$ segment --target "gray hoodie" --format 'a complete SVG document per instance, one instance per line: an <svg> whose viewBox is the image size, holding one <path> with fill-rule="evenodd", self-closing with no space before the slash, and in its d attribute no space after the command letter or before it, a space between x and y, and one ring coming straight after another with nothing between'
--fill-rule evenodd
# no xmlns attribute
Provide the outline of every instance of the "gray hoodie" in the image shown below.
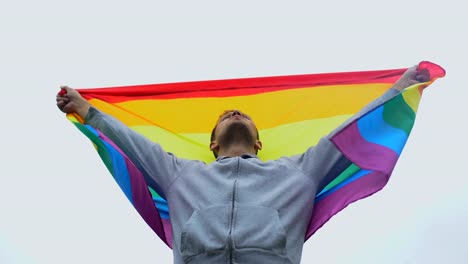
<svg viewBox="0 0 468 264"><path fill-rule="evenodd" d="M98 129L115 143L132 161L144 175L147 184L168 200L172 228L174 263L226 263L259 264L300 263L305 234L311 217L315 195L352 163L328 139L348 124L397 95L399 91L392 89L374 101L334 131L320 140L316 146L310 148L303 154L265 162L254 155L245 155L238 157L219 157L215 162L208 164L199 161L182 159L164 151L159 145L150 141L112 117L92 108L85 119L86 123Z"/></svg>

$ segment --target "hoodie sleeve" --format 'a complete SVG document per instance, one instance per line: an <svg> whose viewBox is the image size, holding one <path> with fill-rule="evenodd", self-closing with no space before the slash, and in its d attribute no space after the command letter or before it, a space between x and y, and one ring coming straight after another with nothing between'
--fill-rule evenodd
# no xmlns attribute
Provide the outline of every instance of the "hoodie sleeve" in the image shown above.
<svg viewBox="0 0 468 264"><path fill-rule="evenodd" d="M171 153L165 152L160 145L151 141L139 133L131 129L113 117L101 112L95 108L91 107L85 119L85 123L90 125L99 130L119 147L137 167L143 174L148 185L162 195L166 196L166 189L177 176L183 168L189 161L177 157Z"/></svg>
<svg viewBox="0 0 468 264"><path fill-rule="evenodd" d="M311 147L304 153L290 157L292 161L307 177L313 177L313 179L317 184L318 190L322 189L346 169L352 163L335 145L331 140L332 137L352 123L374 109L380 106L400 93L400 91L395 89L390 89L380 97L371 102L355 115L346 121L326 136L320 139L317 145Z"/></svg>

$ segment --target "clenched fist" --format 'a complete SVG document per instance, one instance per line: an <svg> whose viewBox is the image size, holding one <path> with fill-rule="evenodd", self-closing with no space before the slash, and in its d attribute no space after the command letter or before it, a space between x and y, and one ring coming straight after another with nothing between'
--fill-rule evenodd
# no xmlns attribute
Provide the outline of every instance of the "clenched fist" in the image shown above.
<svg viewBox="0 0 468 264"><path fill-rule="evenodd" d="M60 110L65 113L75 113L79 115L83 120L88 112L91 104L80 95L78 91L67 86L61 86L61 91L57 94L56 99L57 105Z"/></svg>
<svg viewBox="0 0 468 264"><path fill-rule="evenodd" d="M415 65L407 70L402 76L394 85L392 88L396 89L401 91L410 86L419 83L430 81L430 72L424 69L419 70L417 65Z"/></svg>

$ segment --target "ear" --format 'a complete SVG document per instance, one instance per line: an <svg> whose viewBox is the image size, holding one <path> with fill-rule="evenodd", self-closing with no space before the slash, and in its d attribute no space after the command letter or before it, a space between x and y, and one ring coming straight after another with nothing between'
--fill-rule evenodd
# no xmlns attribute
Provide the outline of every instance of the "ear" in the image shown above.
<svg viewBox="0 0 468 264"><path fill-rule="evenodd" d="M210 144L210 150L213 151L218 151L219 149L219 145L216 141L212 141Z"/></svg>
<svg viewBox="0 0 468 264"><path fill-rule="evenodd" d="M254 147L256 151L263 149L262 148L262 142L259 140L257 140Z"/></svg>

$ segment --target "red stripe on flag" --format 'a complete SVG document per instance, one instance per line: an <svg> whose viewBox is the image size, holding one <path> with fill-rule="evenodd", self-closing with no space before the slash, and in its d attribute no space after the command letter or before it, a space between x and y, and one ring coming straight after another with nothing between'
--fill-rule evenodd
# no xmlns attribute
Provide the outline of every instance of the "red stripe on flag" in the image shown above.
<svg viewBox="0 0 468 264"><path fill-rule="evenodd" d="M116 103L129 100L156 99L192 98L209 97L224 97L248 95L284 90L329 85L352 84L385 83L393 83L404 73L406 69L352 72L281 76L248 78L217 80L158 84L130 86L123 86L104 89L100 88L88 89L79 89L79 91L86 99L97 98L112 103Z"/></svg>

